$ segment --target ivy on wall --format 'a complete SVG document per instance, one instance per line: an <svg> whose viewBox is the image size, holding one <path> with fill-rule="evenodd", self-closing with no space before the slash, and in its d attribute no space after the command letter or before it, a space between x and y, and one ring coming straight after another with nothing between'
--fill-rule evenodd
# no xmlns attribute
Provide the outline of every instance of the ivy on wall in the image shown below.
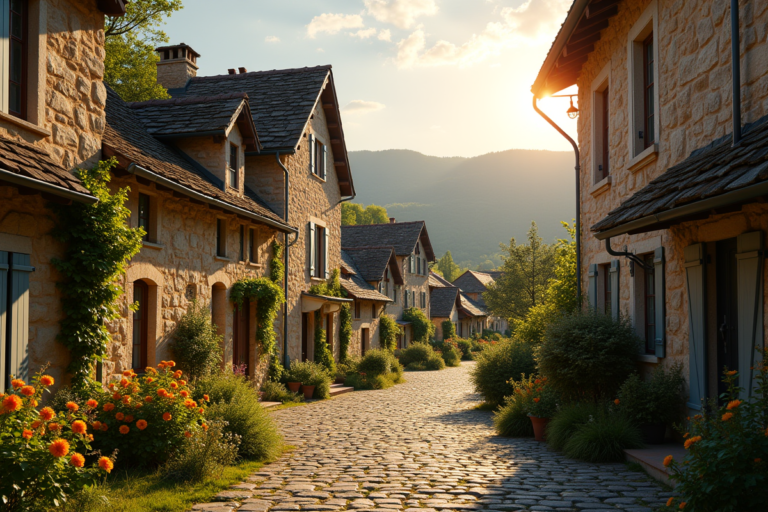
<svg viewBox="0 0 768 512"><path fill-rule="evenodd" d="M400 329L395 320L383 312L380 317L380 343L381 347L391 351L395 350Z"/></svg>
<svg viewBox="0 0 768 512"><path fill-rule="evenodd" d="M127 261L139 252L145 232L140 228L130 228L128 222L130 211L126 206L128 188L120 188L113 194L109 191L110 170L118 164L115 158L99 162L92 170L78 170L76 174L85 186L99 201L95 204L74 203L67 206L55 205L57 216L56 237L66 244L63 259L52 258L52 263L65 278L57 284L62 292L61 303L65 316L61 321L57 340L69 349L71 360L68 370L72 374L74 387L86 387L91 380L95 362L104 358L110 338L105 322L121 318L118 300L124 291L118 279L125 274Z"/></svg>
<svg viewBox="0 0 768 512"><path fill-rule="evenodd" d="M434 324L428 319L424 312L417 308L409 308L403 312L402 319L407 322L411 322L414 342L428 342L434 336L435 330Z"/></svg>
<svg viewBox="0 0 768 512"><path fill-rule="evenodd" d="M332 353L326 339L325 330L321 328L321 322L320 311L315 311L315 361L322 364L333 373L335 374L335 364ZM311 286L309 292L312 294L333 297L345 298L347 294L340 285L340 273L339 269L335 269L332 273L331 277L327 282ZM340 316L341 323L340 350L340 361L346 360L348 348L352 330L351 325L351 315L348 310L348 305L344 304ZM348 331L348 337L344 346L344 331ZM344 306L347 306L346 320L346 324L345 321Z"/></svg>
<svg viewBox="0 0 768 512"><path fill-rule="evenodd" d="M348 360L348 354L353 332L352 327L352 318L351 309L349 304L343 304L340 313L340 355L339 359L341 363L346 363Z"/></svg>
<svg viewBox="0 0 768 512"><path fill-rule="evenodd" d="M284 271L285 269L283 259L283 246L275 240L272 244L273 254L270 263L270 278L273 282L278 284L282 283L284 276Z"/></svg>

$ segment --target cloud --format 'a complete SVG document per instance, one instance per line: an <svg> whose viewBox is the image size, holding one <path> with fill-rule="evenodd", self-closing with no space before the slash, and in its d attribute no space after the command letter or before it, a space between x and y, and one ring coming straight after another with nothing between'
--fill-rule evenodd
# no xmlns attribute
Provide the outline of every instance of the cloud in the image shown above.
<svg viewBox="0 0 768 512"><path fill-rule="evenodd" d="M365 5L369 14L379 21L392 24L400 28L410 28L419 16L430 16L436 14L438 10L436 0L365 0Z"/></svg>
<svg viewBox="0 0 768 512"><path fill-rule="evenodd" d="M384 29L386 30L381 30L378 35L378 39L384 41L391 41L391 31L388 29Z"/></svg>
<svg viewBox="0 0 768 512"><path fill-rule="evenodd" d="M362 28L364 25L361 15L349 15L325 13L313 18L310 23L306 26L308 37L315 38L318 33L326 32L330 34L335 34L344 29L349 29Z"/></svg>
<svg viewBox="0 0 768 512"><path fill-rule="evenodd" d="M369 28L367 29L361 29L356 32L350 33L351 36L360 38L361 39L367 39L377 34L377 28Z"/></svg>
<svg viewBox="0 0 768 512"><path fill-rule="evenodd" d="M265 42L268 43L279 43L280 41L279 37L275 36L268 36L265 38Z"/></svg>
<svg viewBox="0 0 768 512"><path fill-rule="evenodd" d="M516 35L531 42L538 42L542 40L551 41L557 32L571 3L571 0L529 0L516 8L509 7L502 9L501 14L508 26L515 30Z"/></svg>
<svg viewBox="0 0 768 512"><path fill-rule="evenodd" d="M378 111L386 108L384 104L375 101L353 100L342 109L343 112L351 114L365 114Z"/></svg>

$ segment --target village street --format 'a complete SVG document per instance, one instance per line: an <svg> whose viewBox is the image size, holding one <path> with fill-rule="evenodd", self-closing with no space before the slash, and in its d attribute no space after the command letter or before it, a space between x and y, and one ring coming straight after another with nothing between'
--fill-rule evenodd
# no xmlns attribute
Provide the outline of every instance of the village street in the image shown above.
<svg viewBox="0 0 768 512"><path fill-rule="evenodd" d="M595 465L570 460L531 439L513 439L497 437L492 429L491 412L474 410L480 399L472 390L467 373L473 363L464 363L461 367L435 372L406 373L407 382L387 390L350 393L331 400L274 412L289 445L297 447L274 463L266 466L241 486L243 490L230 494L245 500L239 510L261 512L389 509L394 510L417 509L421 512L452 510L560 510L649 512L664 503L671 495L642 473L629 471L624 464ZM196 505L195 510L233 510L220 504Z"/></svg>

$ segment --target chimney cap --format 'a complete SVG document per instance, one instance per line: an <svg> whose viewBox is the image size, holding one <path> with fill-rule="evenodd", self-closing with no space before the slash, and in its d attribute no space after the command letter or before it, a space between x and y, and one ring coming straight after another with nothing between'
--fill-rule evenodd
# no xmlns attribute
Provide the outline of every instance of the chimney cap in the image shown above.
<svg viewBox="0 0 768 512"><path fill-rule="evenodd" d="M235 75L237 74L237 70L233 68L229 68L231 69L228 69L228 74L231 75Z"/></svg>
<svg viewBox="0 0 768 512"><path fill-rule="evenodd" d="M389 218L390 225L391 224L395 224L396 222L396 218L393 217Z"/></svg>
<svg viewBox="0 0 768 512"><path fill-rule="evenodd" d="M240 74L243 74L248 72L246 68L244 67L239 67L238 69Z"/></svg>
<svg viewBox="0 0 768 512"><path fill-rule="evenodd" d="M196 57L200 57L202 56L198 53L188 45L183 42L177 45L171 45L154 48L156 52L161 52L166 50L181 49L187 49L189 53Z"/></svg>

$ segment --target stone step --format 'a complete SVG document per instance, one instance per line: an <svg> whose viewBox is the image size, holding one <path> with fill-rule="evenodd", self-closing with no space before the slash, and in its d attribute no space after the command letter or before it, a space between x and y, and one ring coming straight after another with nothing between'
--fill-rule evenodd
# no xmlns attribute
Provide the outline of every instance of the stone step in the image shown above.
<svg viewBox="0 0 768 512"><path fill-rule="evenodd" d="M651 477L672 487L675 487L675 482L670 479L668 470L663 464L664 458L668 455L672 455L677 462L681 463L685 457L686 451L683 446L676 444L667 444L665 445L654 445L650 448L640 449L624 450L625 455L628 462L634 462L640 465Z"/></svg>
<svg viewBox="0 0 768 512"><path fill-rule="evenodd" d="M332 384L330 388L330 395L335 396L347 393L354 391L354 387L346 387L342 384Z"/></svg>
<svg viewBox="0 0 768 512"><path fill-rule="evenodd" d="M263 401L259 403L261 404L262 408L267 409L275 407L282 405L282 403L280 402L263 402Z"/></svg>

